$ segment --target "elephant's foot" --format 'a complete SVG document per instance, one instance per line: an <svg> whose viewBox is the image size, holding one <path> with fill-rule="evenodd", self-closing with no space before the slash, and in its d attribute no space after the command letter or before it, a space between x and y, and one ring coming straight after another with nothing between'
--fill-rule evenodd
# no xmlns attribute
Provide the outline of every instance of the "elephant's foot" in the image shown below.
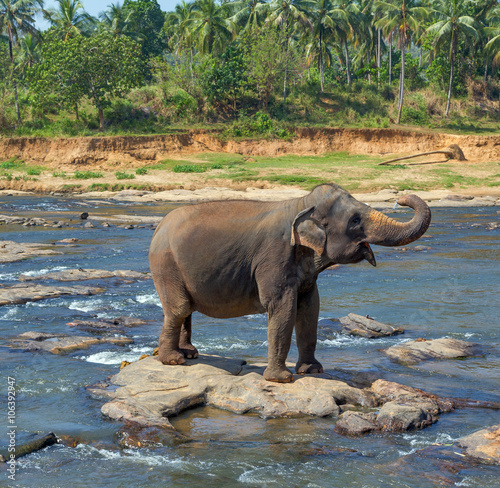
<svg viewBox="0 0 500 488"><path fill-rule="evenodd" d="M198 358L199 354L197 349L191 344L181 344L180 346L180 350L184 357L188 359L194 359Z"/></svg>
<svg viewBox="0 0 500 488"><path fill-rule="evenodd" d="M281 383L287 383L293 381L293 374L286 368L282 369L274 367L274 368L268 366L265 370L263 374L264 378L268 381L276 382Z"/></svg>
<svg viewBox="0 0 500 488"><path fill-rule="evenodd" d="M295 369L296 369L297 374L304 374L323 373L323 369L322 365L318 362L314 361L309 363L305 362L300 363L298 362Z"/></svg>
<svg viewBox="0 0 500 488"><path fill-rule="evenodd" d="M183 353L177 350L162 350L160 347L159 354L159 360L165 365L181 365L186 361Z"/></svg>

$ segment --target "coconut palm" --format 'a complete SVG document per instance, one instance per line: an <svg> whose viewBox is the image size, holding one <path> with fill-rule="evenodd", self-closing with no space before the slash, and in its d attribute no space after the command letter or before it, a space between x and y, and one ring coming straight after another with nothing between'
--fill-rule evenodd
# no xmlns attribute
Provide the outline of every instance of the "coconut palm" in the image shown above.
<svg viewBox="0 0 500 488"><path fill-rule="evenodd" d="M314 7L314 0L273 0L269 7L269 13L267 21L279 27L282 31L284 40L283 44L283 48L286 54L288 52L290 43L290 38L301 29L311 29L312 25L310 20ZM285 102L287 97L288 70L287 62L284 71L283 98Z"/></svg>
<svg viewBox="0 0 500 488"><path fill-rule="evenodd" d="M262 25L269 10L269 4L261 2L258 0L237 0L229 4L233 14L230 19L233 23L239 27L241 32L245 32L248 31L254 27L259 27Z"/></svg>
<svg viewBox="0 0 500 488"><path fill-rule="evenodd" d="M120 3L108 5L107 10L99 14L100 22L100 30L111 34L115 38L125 35L137 41L142 41L142 36L134 31L131 19L132 13L131 11L127 12Z"/></svg>
<svg viewBox="0 0 500 488"><path fill-rule="evenodd" d="M17 61L18 68L22 73L27 68L31 67L40 60L40 37L28 33L19 39L19 50L18 48L19 55Z"/></svg>
<svg viewBox="0 0 500 488"><path fill-rule="evenodd" d="M189 3L183 0L181 3L176 5L175 10L167 14L164 28L169 38L169 43L171 50L175 45L175 51L179 51L183 47L187 47L192 52L194 48L193 43L193 38L191 30L191 25L193 21L193 3Z"/></svg>
<svg viewBox="0 0 500 488"><path fill-rule="evenodd" d="M320 77L321 93L324 93L324 68L325 62L329 65L332 57L329 47L329 42L333 39L335 22L330 13L333 7L331 0L316 0L314 8L310 20L312 25L311 38L311 42L307 45L306 49L309 65L313 57L317 59L320 72Z"/></svg>
<svg viewBox="0 0 500 488"><path fill-rule="evenodd" d="M236 33L236 27L233 21L228 18L228 9L226 5L220 5L214 0L197 0L193 6L193 19L190 24L192 28L191 32L193 36L198 42L198 48L203 53L221 53L234 37Z"/></svg>
<svg viewBox="0 0 500 488"><path fill-rule="evenodd" d="M58 5L57 9L51 9L46 12L45 16L52 26L56 27L61 33L63 40L66 41L70 36L84 33L90 30L92 25L95 23L95 19L84 11L83 3L79 0L57 0Z"/></svg>
<svg viewBox="0 0 500 488"><path fill-rule="evenodd" d="M332 10L330 11L330 15L334 21L336 36L339 40L344 50L345 62L348 86L352 81L350 63L350 55L348 45L349 41L355 38L356 33L358 33L361 22L360 9L356 4L343 0L334 0Z"/></svg>
<svg viewBox="0 0 500 488"><path fill-rule="evenodd" d="M21 33L31 34L35 36L40 34L34 25L36 12L37 13L43 9L43 0L0 0L0 33L4 32L8 39L10 61L12 66L14 66L14 53L13 48ZM20 125L22 122L20 112L17 89L17 84L14 77L13 82L17 119Z"/></svg>
<svg viewBox="0 0 500 488"><path fill-rule="evenodd" d="M463 0L446 0L439 4L435 8L435 12L440 20L428 27L426 33L433 37L434 50L439 51L444 45L449 46L450 78L449 83L447 104L446 109L445 116L449 115L455 61L458 42L461 37L467 42L469 42L479 38L479 34L475 27L475 20L471 16L465 15L466 9L466 2Z"/></svg>
<svg viewBox="0 0 500 488"><path fill-rule="evenodd" d="M406 50L410 43L413 34L419 31L421 21L429 16L430 9L417 4L417 0L392 0L391 2L380 0L375 3L376 10L381 12L383 17L376 23L377 27L385 28L387 32L397 31L398 43L401 53L401 69L398 102L398 111L397 124L400 124L404 95L405 65L405 60Z"/></svg>

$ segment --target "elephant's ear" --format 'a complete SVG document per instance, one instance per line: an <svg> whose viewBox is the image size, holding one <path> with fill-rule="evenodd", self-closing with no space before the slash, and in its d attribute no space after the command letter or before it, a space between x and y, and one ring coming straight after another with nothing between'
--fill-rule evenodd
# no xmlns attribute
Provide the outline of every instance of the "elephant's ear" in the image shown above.
<svg viewBox="0 0 500 488"><path fill-rule="evenodd" d="M299 245L307 247L311 249L320 256L324 252L326 241L326 233L324 227L315 219L311 217L314 207L310 207L298 213L293 222L291 236L291 246Z"/></svg>

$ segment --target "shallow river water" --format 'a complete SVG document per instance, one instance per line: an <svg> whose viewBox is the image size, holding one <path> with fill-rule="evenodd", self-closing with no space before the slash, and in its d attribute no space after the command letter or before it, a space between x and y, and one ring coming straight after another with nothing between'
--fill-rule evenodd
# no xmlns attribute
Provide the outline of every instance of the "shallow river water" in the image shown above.
<svg viewBox="0 0 500 488"><path fill-rule="evenodd" d="M0 442L2 450L7 444L7 377L15 378L17 392L16 407L17 443L22 444L33 434L50 432L79 439L77 447L56 445L18 460L16 482L10 481L3 466L0 470L0 486L43 487L259 487L430 487L441 486L500 487L500 467L472 466L454 473L443 472L418 455L418 450L436 443L448 444L481 428L500 423L498 410L464 409L442 415L438 422L427 429L399 434L381 434L358 438L344 438L333 431L335 419L323 418L263 419L256 415L238 415L207 407L190 410L171 420L176 429L186 437L156 447L119 449L114 441L121 424L104 417L99 410L104 401L91 398L84 388L116 373L122 360L132 361L156 347L162 320L161 308L151 280L128 283L112 279L98 281L106 292L92 296L55 298L26 304L0 307L0 377L3 384ZM375 340L342 336L320 328L317 356L327 371L341 370L370 372L379 377L418 387L441 396L500 401L500 229L488 230L489 222L499 222L496 208L434 209L429 235L409 246L407 251L373 246L379 265L374 269L366 262L323 272L319 279L321 302L320 318L339 317L352 312L405 328L405 335ZM0 197L0 213L71 221L71 227L25 227L13 224L0 226L0 240L51 243L73 236L79 240L74 247L66 247L63 254L38 257L0 266L0 286L16 284L21 273L42 274L49 271L76 268L148 270L147 252L154 228L148 224L125 230L120 224L104 227L96 220L94 229L84 228L77 215L86 210L93 216L108 217L115 214L158 216L175 207L167 204L144 205L109 201L89 202L60 198ZM147 320L147 324L125 330L135 340L131 346L96 346L61 356L37 352L26 352L9 348L9 339L25 331L78 334L66 323L79 319L112 318L129 315ZM202 353L262 361L267 355L265 314L218 321L195 313L193 320L193 342ZM411 368L389 361L380 350L417 337L437 338L446 336L476 342L483 346L484 356L460 360L422 363ZM412 212L401 211L392 216L408 221ZM289 359L296 359L296 347L292 345ZM432 247L422 251L413 250L418 245Z"/></svg>

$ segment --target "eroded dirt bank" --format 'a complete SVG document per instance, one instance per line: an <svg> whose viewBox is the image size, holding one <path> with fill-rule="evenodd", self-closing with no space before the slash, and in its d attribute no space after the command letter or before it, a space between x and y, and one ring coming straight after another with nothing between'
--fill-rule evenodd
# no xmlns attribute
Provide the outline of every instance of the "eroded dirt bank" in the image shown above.
<svg viewBox="0 0 500 488"><path fill-rule="evenodd" d="M146 136L86 137L68 138L0 138L0 159L4 160L16 156L28 162L60 167L68 165L87 166L115 163L119 165L127 163L132 166L157 161L178 155L205 152L229 152L252 156L271 156L283 154L315 155L335 151L345 151L362 154L394 154L433 150L457 143L462 149L467 159L475 161L500 160L500 136L457 135L436 133L414 132L396 129L381 129L301 128L296 130L296 137L289 141L277 140L258 140L224 141L214 132L195 130L177 134Z"/></svg>

